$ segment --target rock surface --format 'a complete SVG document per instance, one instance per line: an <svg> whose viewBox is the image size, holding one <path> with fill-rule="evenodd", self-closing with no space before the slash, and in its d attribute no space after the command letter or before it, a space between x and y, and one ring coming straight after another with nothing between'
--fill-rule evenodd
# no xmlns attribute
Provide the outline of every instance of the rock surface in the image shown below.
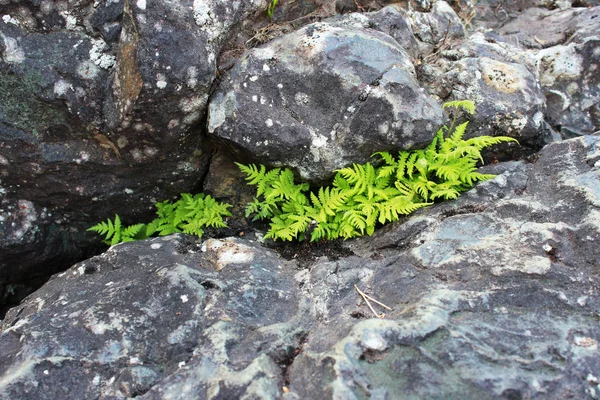
<svg viewBox="0 0 600 400"><path fill-rule="evenodd" d="M487 167L499 176L479 185L456 201L441 203L376 232L374 237L347 242L356 255L334 259L320 258L310 262L287 261L250 239L210 239L199 245L181 235L119 245L54 277L49 283L7 314L0 336L0 396L10 398L170 398L203 399L234 398L296 399L419 398L529 398L533 399L596 398L600 395L599 254L596 244L600 238L600 137L588 136L546 146L536 163L510 162ZM353 285L392 308L388 311L372 303L384 319L374 318Z"/></svg>
<svg viewBox="0 0 600 400"><path fill-rule="evenodd" d="M38 399L125 398L393 399L397 398L600 399L600 262L600 175L599 8L596 1L480 1L474 16L474 3L412 0L407 11L395 4L375 12L338 15L320 22L319 18L346 11L370 11L389 1L351 0L294 0L277 7L273 23L256 33L251 44L288 34L247 52L236 62L251 29L265 19L266 0L239 2L208 0L168 2L122 1L0 1L0 303L17 301L66 261L88 257L92 238L82 232L91 224L118 211L123 217L144 218L154 202L184 190L202 189L231 200L240 215L249 193L232 160L292 166L314 181L326 179L331 170L368 157L374 151L425 144L442 121L440 105L445 100L470 98L478 104L468 135L511 135L527 148L493 150L501 160L528 150L528 161L499 162L484 168L499 176L476 186L456 201L440 203L376 231L375 235L353 241L264 247L242 217L233 218L225 235L239 234L239 238L196 240L181 235L119 245L58 274L0 320L0 398ZM375 318L357 289L393 308L372 304L385 318Z"/></svg>
<svg viewBox="0 0 600 400"><path fill-rule="evenodd" d="M287 165L296 168L304 179L316 181L329 178L334 170L355 162L363 162L380 149L419 147L430 141L436 129L442 122L442 108L420 90L410 56L393 38L380 32L361 28L343 27L328 23L315 23L246 53L231 71L211 100L208 121L208 131L251 156L273 165Z"/></svg>
<svg viewBox="0 0 600 400"><path fill-rule="evenodd" d="M128 223L152 217L155 203L197 188L208 168L211 151L206 142L204 123L208 98L217 70L217 58L232 26L266 5L264 0L229 2L212 0L165 2L121 1L38 2L0 2L0 206L0 287L18 285L39 275L47 277L61 267L90 255L97 247L93 236L84 232L88 227L117 213Z"/></svg>

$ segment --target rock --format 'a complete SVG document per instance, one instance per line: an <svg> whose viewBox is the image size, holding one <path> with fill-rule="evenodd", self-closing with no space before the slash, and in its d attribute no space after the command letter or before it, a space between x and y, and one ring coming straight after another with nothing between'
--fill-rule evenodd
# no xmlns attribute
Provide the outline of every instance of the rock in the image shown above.
<svg viewBox="0 0 600 400"><path fill-rule="evenodd" d="M592 9L578 10L573 12L569 10L548 15L546 19L551 21L555 24L564 20L568 20L568 29L562 26L563 32L573 32L571 36L567 38L559 45L542 49L537 52L538 66L540 80L545 92L548 110L547 117L551 124L566 138L594 133L600 131L600 78L597 72L600 67L600 56L598 49L600 39L597 33L600 29L600 6Z"/></svg>
<svg viewBox="0 0 600 400"><path fill-rule="evenodd" d="M11 311L1 334L0 397L45 399L94 398L101 397L122 398L146 395L142 398L208 398L217 395L233 398L243 393L260 398L277 398L283 384L282 368L303 340L307 302L300 298L294 276L294 265L278 258L275 253L263 250L255 243L237 240L207 240L201 248L180 235L113 247L102 255L83 262L58 275L32 297L32 302L19 312Z"/></svg>
<svg viewBox="0 0 600 400"><path fill-rule="evenodd" d="M465 29L460 19L450 5L444 1L435 1L428 12L410 12L408 13L412 26L413 33L420 41L424 47L422 53L431 53L434 48L441 43L451 42L465 38Z"/></svg>
<svg viewBox="0 0 600 400"><path fill-rule="evenodd" d="M421 146L430 141L441 122L441 108L420 90L416 81L414 67L409 56L392 37L373 30L360 28L341 28L331 23L316 23L247 52L232 69L211 100L209 108L208 127L210 133L232 145L237 151L263 163L292 166L300 172L302 178L315 181L328 179L334 170L355 162L363 162L378 150Z"/></svg>
<svg viewBox="0 0 600 400"><path fill-rule="evenodd" d="M0 2L0 224L0 286L18 284L38 274L49 274L97 251L97 239L84 229L118 212L126 224L153 217L153 204L196 188L207 171L211 152L205 137L204 121L208 96L217 72L216 59L232 26L266 5L264 0L235 3L207 0L179 2L128 1L80 2ZM19 204L31 204L31 216L25 224L21 223Z"/></svg>
<svg viewBox="0 0 600 400"><path fill-rule="evenodd" d="M333 260L322 257L307 263L282 260L275 252L247 239L209 239L201 245L181 235L117 245L102 255L89 259L54 277L45 286L7 314L0 335L0 397L28 399L106 397L213 399L221 398L314 399L349 398L530 398L534 399L593 398L598 393L600 328L596 322L600 311L597 245L600 235L600 137L588 136L547 145L536 163L510 162L485 167L499 176L476 186L456 201L439 203L378 231L372 236L346 243L357 254ZM372 307L385 318L375 318L356 288L392 309L372 302Z"/></svg>

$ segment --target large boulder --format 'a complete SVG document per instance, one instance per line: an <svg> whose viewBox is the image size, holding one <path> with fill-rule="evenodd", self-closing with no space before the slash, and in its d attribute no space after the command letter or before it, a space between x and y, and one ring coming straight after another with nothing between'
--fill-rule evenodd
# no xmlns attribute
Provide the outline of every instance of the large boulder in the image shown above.
<svg viewBox="0 0 600 400"><path fill-rule="evenodd" d="M74 2L0 2L0 247L0 287L51 273L54 269L90 254L91 235L84 234L86 228L117 212L129 224L152 214L153 203L196 188L207 170L211 152L205 143L203 123L210 89L217 74L217 57L231 27L252 13L266 6L266 0L235 2L211 0L167 2L155 2L119 0L103 2L82 1Z"/></svg>
<svg viewBox="0 0 600 400"><path fill-rule="evenodd" d="M600 138L589 136L548 145L535 165L512 161L487 167L499 176L476 187L456 201L438 204L376 232L374 236L348 242L355 255L287 261L250 239L211 239L199 244L181 235L119 245L62 273L7 314L0 332L0 397L29 399L82 398L165 398L200 399L237 398L293 399L418 398L529 398L534 399L597 398L600 393L598 258L600 187ZM366 305L358 289L392 309L371 302L378 318Z"/></svg>
<svg viewBox="0 0 600 400"><path fill-rule="evenodd" d="M334 170L355 162L365 162L375 151L421 146L430 141L442 121L441 107L424 93L419 87L411 57L392 37L377 30L359 27L342 26L334 21L311 24L260 47L247 51L230 71L211 100L209 108L208 131L238 151L262 163L291 166L298 170L303 178L315 181L328 179Z"/></svg>

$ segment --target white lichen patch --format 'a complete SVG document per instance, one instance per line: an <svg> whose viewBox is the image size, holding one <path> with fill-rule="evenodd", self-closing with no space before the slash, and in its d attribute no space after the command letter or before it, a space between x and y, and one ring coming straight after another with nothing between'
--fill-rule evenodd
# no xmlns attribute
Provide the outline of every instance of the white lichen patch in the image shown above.
<svg viewBox="0 0 600 400"><path fill-rule="evenodd" d="M146 10L146 0L137 0L136 5L140 10Z"/></svg>
<svg viewBox="0 0 600 400"><path fill-rule="evenodd" d="M185 113L191 113L201 111L204 107L209 97L205 94L203 95L196 96L180 99L179 106L181 110Z"/></svg>
<svg viewBox="0 0 600 400"><path fill-rule="evenodd" d="M208 130L211 134L219 127L223 125L228 117L234 114L236 106L236 97L235 93L230 91L223 95L219 93L212 100L209 105L208 124Z"/></svg>
<svg viewBox="0 0 600 400"><path fill-rule="evenodd" d="M0 165L4 165L6 166L10 164L9 160L7 158L0 154Z"/></svg>
<svg viewBox="0 0 600 400"><path fill-rule="evenodd" d="M162 89L166 88L167 84L167 80L166 75L162 74L163 73L158 73L156 76L156 87L160 89Z"/></svg>
<svg viewBox="0 0 600 400"><path fill-rule="evenodd" d="M13 239L22 240L25 234L35 229L34 223L37 219L37 213L35 212L35 208L32 202L27 200L19 200L17 203L19 219L19 225L14 227L15 228L12 232Z"/></svg>
<svg viewBox="0 0 600 400"><path fill-rule="evenodd" d="M154 243L150 245L151 249L156 250L161 248L162 246L162 244L158 243Z"/></svg>
<svg viewBox="0 0 600 400"><path fill-rule="evenodd" d="M2 37L4 44L5 48L2 54L3 58L6 63L13 64L18 64L22 63L25 59L25 54L23 48L19 46L17 39L12 38L7 36L0 32L0 36Z"/></svg>
<svg viewBox="0 0 600 400"><path fill-rule="evenodd" d="M55 81L53 92L58 96L64 96L69 90L73 91L73 87L72 84L62 79L59 79L56 83Z"/></svg>
<svg viewBox="0 0 600 400"><path fill-rule="evenodd" d="M326 146L328 141L327 137L321 134L314 132L314 130L309 128L311 136L311 143L309 151L313 157L313 161L316 163L321 161L321 151L323 151Z"/></svg>
<svg viewBox="0 0 600 400"><path fill-rule="evenodd" d="M272 127L273 126L273 122L272 119L268 118L270 119L268 119L265 121L265 125L268 127Z"/></svg>
<svg viewBox="0 0 600 400"><path fill-rule="evenodd" d="M295 103L299 106L307 106L310 102L310 98L308 94L301 92L299 92L295 94L294 99Z"/></svg>
<svg viewBox="0 0 600 400"><path fill-rule="evenodd" d="M2 19L5 24L12 24L18 26L20 25L20 22L18 20L14 18L10 15L4 15L3 14Z"/></svg>
<svg viewBox="0 0 600 400"><path fill-rule="evenodd" d="M71 14L67 11L61 11L59 14L63 17L65 21L65 25L67 29L67 30L74 31L77 26L77 18L73 15Z"/></svg>
<svg viewBox="0 0 600 400"><path fill-rule="evenodd" d="M560 78L576 79L580 77L583 69L583 61L582 57L579 53L576 44L572 43L566 46L554 46L547 49L540 50L538 54L538 69L540 76L540 80L543 86L553 86L556 80Z"/></svg>
<svg viewBox="0 0 600 400"><path fill-rule="evenodd" d="M100 39L93 39L91 44L92 44L89 54L90 59L94 64L103 69L109 69L113 67L116 62L116 57L112 55L102 52L108 47L104 40Z"/></svg>
<svg viewBox="0 0 600 400"><path fill-rule="evenodd" d="M79 77L85 79L92 80L96 78L100 72L100 69L92 61L88 60L80 63L77 67L76 71Z"/></svg>
<svg viewBox="0 0 600 400"><path fill-rule="evenodd" d="M191 66L187 68L187 79L186 83L189 88L194 88L197 86L198 82L197 78L198 76L198 71L197 67L193 66Z"/></svg>

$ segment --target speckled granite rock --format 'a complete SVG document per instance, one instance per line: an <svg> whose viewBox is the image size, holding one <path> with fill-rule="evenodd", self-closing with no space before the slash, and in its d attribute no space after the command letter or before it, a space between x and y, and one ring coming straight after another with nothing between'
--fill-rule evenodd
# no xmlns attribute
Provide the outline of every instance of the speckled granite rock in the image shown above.
<svg viewBox="0 0 600 400"><path fill-rule="evenodd" d="M599 252L596 244L600 238L600 138L589 136L549 145L534 165L518 162L502 163L488 168L499 176L481 184L456 201L441 203L376 232L374 236L347 242L356 255L331 260L322 257L300 268L298 261L286 261L254 241L238 239L210 239L199 245L181 235L115 246L102 255L72 266L7 314L0 335L0 397L29 399L84 398L199 399L248 398L280 399L418 399L430 397L473 399L533 399L596 398L600 395ZM385 318L375 318L356 291L355 286L393 309L373 305Z"/></svg>

